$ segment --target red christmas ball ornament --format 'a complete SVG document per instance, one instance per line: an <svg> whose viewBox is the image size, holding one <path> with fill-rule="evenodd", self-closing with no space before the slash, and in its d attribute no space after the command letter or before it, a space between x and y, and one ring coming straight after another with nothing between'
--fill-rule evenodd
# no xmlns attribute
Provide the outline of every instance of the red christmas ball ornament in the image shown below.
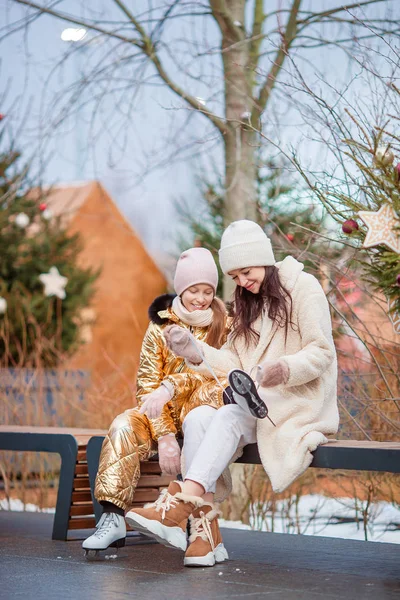
<svg viewBox="0 0 400 600"><path fill-rule="evenodd" d="M288 241L293 242L295 237L293 233L289 233L285 235L287 236L286 237Z"/></svg>
<svg viewBox="0 0 400 600"><path fill-rule="evenodd" d="M357 222L353 219L347 219L342 225L342 229L343 233L347 234L351 234L359 229L359 226Z"/></svg>
<svg viewBox="0 0 400 600"><path fill-rule="evenodd" d="M43 212L44 211L47 209L47 204L45 203L40 203L39 206L39 210Z"/></svg>
<svg viewBox="0 0 400 600"><path fill-rule="evenodd" d="M0 121L2 121L5 117L5 115L1 113L0 114Z"/></svg>
<svg viewBox="0 0 400 600"><path fill-rule="evenodd" d="M400 273L399 273L396 278L397 285L400 287Z"/></svg>

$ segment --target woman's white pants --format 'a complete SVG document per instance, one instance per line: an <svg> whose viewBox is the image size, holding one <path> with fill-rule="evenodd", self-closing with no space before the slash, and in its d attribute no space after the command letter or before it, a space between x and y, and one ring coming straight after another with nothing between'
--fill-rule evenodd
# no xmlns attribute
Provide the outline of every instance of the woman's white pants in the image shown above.
<svg viewBox="0 0 400 600"><path fill-rule="evenodd" d="M183 450L186 472L185 479L189 479L202 485L206 492L215 492L216 484L219 477L228 465L239 447L256 442L256 427L257 419L252 416L236 405L230 404L217 409L205 405L196 408L189 412L183 423L184 442Z"/></svg>

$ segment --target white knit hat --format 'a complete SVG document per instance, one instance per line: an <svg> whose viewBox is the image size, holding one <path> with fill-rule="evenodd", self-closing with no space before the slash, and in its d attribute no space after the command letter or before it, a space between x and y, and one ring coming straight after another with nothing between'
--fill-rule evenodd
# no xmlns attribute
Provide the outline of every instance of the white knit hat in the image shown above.
<svg viewBox="0 0 400 600"><path fill-rule="evenodd" d="M258 224L249 220L240 220L232 223L227 227L222 236L221 241L221 246L219 252L219 259L222 271L226 274L234 270L247 267L260 266L268 266L276 264L270 240Z"/></svg>
<svg viewBox="0 0 400 600"><path fill-rule="evenodd" d="M208 284L213 288L215 294L218 284L218 270L211 252L207 249L202 247L197 247L186 250L182 253L177 263L174 280L174 288L177 295L179 296L188 288L197 284Z"/></svg>

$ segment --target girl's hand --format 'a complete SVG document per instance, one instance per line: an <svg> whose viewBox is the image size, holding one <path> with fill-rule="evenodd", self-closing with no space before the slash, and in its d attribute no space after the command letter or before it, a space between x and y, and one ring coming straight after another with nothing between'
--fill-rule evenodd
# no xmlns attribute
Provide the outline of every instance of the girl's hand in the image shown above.
<svg viewBox="0 0 400 600"><path fill-rule="evenodd" d="M272 360L266 360L258 366L256 377L257 382L259 383L261 387L272 387L286 383L289 378L289 368L284 360L270 361Z"/></svg>
<svg viewBox="0 0 400 600"><path fill-rule="evenodd" d="M177 475L181 470L180 458L181 452L179 445L174 434L167 434L167 435L160 437L158 441L158 452L160 468L163 473L170 475Z"/></svg>
<svg viewBox="0 0 400 600"><path fill-rule="evenodd" d="M200 364L202 361L202 357L200 353L196 348L196 340L188 330L176 325L172 325L166 327L163 331L163 333L167 346L175 355L186 359L193 364Z"/></svg>
<svg viewBox="0 0 400 600"><path fill-rule="evenodd" d="M143 396L143 400L144 400L139 409L139 412L143 414L144 413L151 419L157 418L161 415L164 405L171 400L171 395L169 391L165 385L161 385L154 391L150 393Z"/></svg>

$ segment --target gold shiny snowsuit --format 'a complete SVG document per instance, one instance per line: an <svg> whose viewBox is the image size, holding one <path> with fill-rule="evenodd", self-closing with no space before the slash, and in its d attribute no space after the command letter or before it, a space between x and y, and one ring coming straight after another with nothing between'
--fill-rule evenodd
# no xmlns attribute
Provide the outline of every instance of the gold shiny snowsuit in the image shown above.
<svg viewBox="0 0 400 600"><path fill-rule="evenodd" d="M157 440L168 433L182 434L181 426L185 417L190 410L204 404L218 408L223 405L221 389L213 379L207 379L202 375L190 370L183 359L175 356L167 347L162 331L168 325L174 323L189 329L172 311L169 305L165 310L159 311L157 322L150 322L142 344L137 379L137 402L140 407L144 395L153 391L159 387L163 380L167 380L173 385L175 392L170 402L166 405L160 417L156 419L149 419L146 415L138 413L138 408L129 409L115 418L103 443L95 488L95 496L97 500L111 502L126 511L132 506L134 493L140 474L140 461L146 460L157 454ZM208 328L190 327L192 334L201 341L205 339ZM226 386L226 381L221 382Z"/></svg>

